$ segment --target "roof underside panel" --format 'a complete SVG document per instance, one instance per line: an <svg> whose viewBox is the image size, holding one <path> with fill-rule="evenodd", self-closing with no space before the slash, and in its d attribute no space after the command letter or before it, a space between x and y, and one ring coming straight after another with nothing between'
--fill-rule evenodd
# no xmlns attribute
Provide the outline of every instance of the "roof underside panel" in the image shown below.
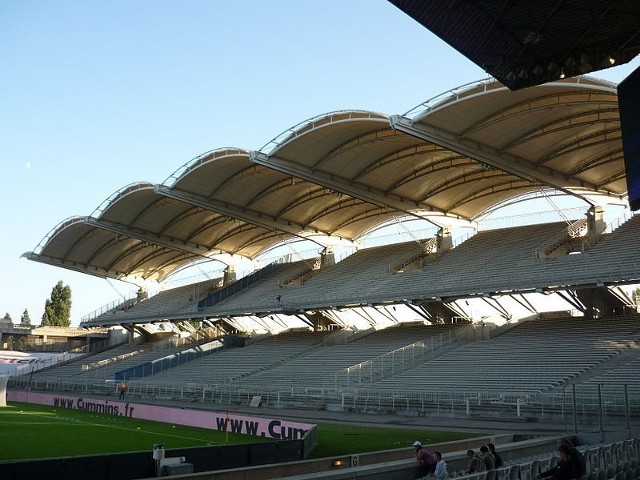
<svg viewBox="0 0 640 480"><path fill-rule="evenodd" d="M512 90L537 85L558 79L563 75L575 76L626 63L640 53L640 36L637 29L640 24L640 3L636 0L535 0L461 0L453 1L431 0L388 0Z"/></svg>
<svg viewBox="0 0 640 480"><path fill-rule="evenodd" d="M282 146L272 151L272 155L291 169L301 172L311 172L319 178L329 179L337 185L336 189L354 196L371 195L384 206L394 206L397 214L410 213L419 216L447 215L469 219L488 208L507 199L513 195L535 190L534 184L504 172L488 170L485 165L455 151L415 137L367 119L355 119L350 122L341 122L336 125L326 123L319 127L308 131ZM441 115L446 115L452 106L447 106ZM326 154L322 156L317 154L316 148ZM448 118L456 120L456 112ZM462 104L460 108L463 113L466 108Z"/></svg>
<svg viewBox="0 0 640 480"><path fill-rule="evenodd" d="M177 251L144 242L138 239L89 225L82 220L55 233L37 254L48 263L52 263L93 275L123 280L148 279L161 279L178 267L194 257Z"/></svg>
<svg viewBox="0 0 640 480"><path fill-rule="evenodd" d="M462 95L441 103L419 118L419 123L426 128L437 130L475 147L478 151L491 150L502 156L523 160L535 168L549 169L560 178L573 179L575 185L583 184L604 194L624 195L626 189L616 89L611 84L580 77L520 91L516 94L496 83L491 87L479 86Z"/></svg>
<svg viewBox="0 0 640 480"><path fill-rule="evenodd" d="M209 202L212 208L226 209L227 215L259 223L268 223L281 233L286 232L306 238L317 234L344 238L351 240L380 222L390 218L393 209L381 208L346 194L339 193L323 185L321 179L313 182L252 162L248 154L232 154L225 156L217 155L208 162L200 162L199 166L176 180L171 186L171 190ZM303 142L308 136L295 138L286 148Z"/></svg>

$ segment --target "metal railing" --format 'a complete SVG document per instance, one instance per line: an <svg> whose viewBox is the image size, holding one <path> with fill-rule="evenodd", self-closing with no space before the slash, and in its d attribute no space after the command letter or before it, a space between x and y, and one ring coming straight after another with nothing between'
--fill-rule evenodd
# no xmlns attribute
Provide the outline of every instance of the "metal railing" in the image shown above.
<svg viewBox="0 0 640 480"><path fill-rule="evenodd" d="M537 258L544 257L557 249L569 240L578 237L583 230L587 228L587 219L581 218L567 225L567 227L560 232L552 236L543 243L534 253L534 257Z"/></svg>
<svg viewBox="0 0 640 480"><path fill-rule="evenodd" d="M436 417L450 417L454 416L505 419L563 424L567 430L602 429L602 425L623 425L632 421L640 424L640 388L630 385L581 384L555 392L547 392L520 390L484 391L480 389L460 391L397 390L392 391L372 388L329 388L296 384L288 385L244 385L240 384L164 383L134 380L128 381L128 397L147 401L166 400L215 404L233 404L248 405L255 394L261 396L264 407L286 407L341 410L347 412L370 412L425 415ZM10 389L90 395L116 395L116 383L112 380L100 380L43 379L25 375L8 380Z"/></svg>
<svg viewBox="0 0 640 480"><path fill-rule="evenodd" d="M134 303L137 297L137 293L133 292L128 295L124 297L119 298L108 303L81 317L81 323L89 321L94 319L103 314L108 312L113 311L119 308L123 308L130 304Z"/></svg>
<svg viewBox="0 0 640 480"><path fill-rule="evenodd" d="M449 331L446 335L441 333L439 336L419 341L346 368L337 372L333 375L334 379L334 385L336 389L343 387L348 388L357 385L370 384L378 380L388 377L412 367L429 358L433 358L445 345L451 345L453 338L453 332Z"/></svg>

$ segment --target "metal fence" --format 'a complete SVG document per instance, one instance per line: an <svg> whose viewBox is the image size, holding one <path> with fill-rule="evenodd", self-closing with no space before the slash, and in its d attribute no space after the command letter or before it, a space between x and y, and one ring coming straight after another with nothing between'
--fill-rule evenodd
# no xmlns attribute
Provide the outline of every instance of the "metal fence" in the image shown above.
<svg viewBox="0 0 640 480"><path fill-rule="evenodd" d="M233 405L248 405L254 396L260 396L262 405L266 407L320 409L349 412L380 413L438 417L460 417L540 423L563 424L566 431L604 431L610 428L640 426L640 388L636 385L579 384L553 393L510 391L495 392L451 391L447 392L409 391L387 391L372 389L344 388L293 385L259 385L249 386L237 384L161 383L133 380L128 383L128 397L151 401L155 400ZM9 388L88 395L117 396L117 384L112 380L103 381L59 379L37 379L26 375L10 379Z"/></svg>

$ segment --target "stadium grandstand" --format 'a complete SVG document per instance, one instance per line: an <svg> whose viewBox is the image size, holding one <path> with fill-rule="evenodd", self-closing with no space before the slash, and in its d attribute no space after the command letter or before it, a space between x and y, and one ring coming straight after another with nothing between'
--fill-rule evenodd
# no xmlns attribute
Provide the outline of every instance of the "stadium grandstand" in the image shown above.
<svg viewBox="0 0 640 480"><path fill-rule="evenodd" d="M9 388L115 397L119 381L127 381L127 397L152 402L205 403L302 409L322 411L555 422L571 421L593 431L604 422L626 426L628 441L582 445L588 471L580 480L639 479L640 442L631 438L630 420L640 416L640 319L634 292L640 280L640 218L630 210L617 85L581 73L597 71L596 56L614 64L637 56L637 2L613 2L602 12L599 2L533 2L528 9L517 2L455 2L442 9L442 1L389 0L488 70L495 78L457 87L398 115L348 110L319 115L289 128L257 151L220 147L183 164L161 184L137 182L119 189L89 215L63 219L25 258L94 276L131 282L138 292L83 317L81 328L112 337L58 363L16 372ZM504 447L506 467L492 474L465 476L466 455L449 456L452 477L480 480L530 480L559 461L552 455L532 456ZM357 476L371 478L410 468L403 462ZM502 60L490 63L486 52ZM319 478L318 472L298 478Z"/></svg>
<svg viewBox="0 0 640 480"><path fill-rule="evenodd" d="M440 412L440 404L468 413L470 401L502 413L513 406L515 414L561 411L565 406L567 388L584 409L593 408L594 388L621 412L629 402L636 413L640 405L637 375L640 326L634 291L640 280L640 264L636 252L640 221L630 209L616 84L580 74L599 70L595 64L576 68L577 60L607 54L608 66L629 61L640 51L634 29L624 18L637 12L636 2L617 2L602 13L596 1L564 6L545 1L530 9L491 9L488 2L463 2L444 17L433 14L439 2L391 1L437 33L500 80L488 79L451 89L399 115L350 110L322 114L290 127L257 151L219 147L182 165L161 184L138 182L120 188L89 215L68 218L55 227L25 258L101 278L123 280L136 286L137 294L100 308L83 318L81 328L126 331L125 342L108 342L76 358L12 379L11 386L112 395L114 381L127 380L131 396L248 404L257 395L264 404L319 409ZM481 3L483 25L495 38L525 36L519 51L502 52L503 65L491 65L468 48L468 16ZM587 29L593 44L580 43L587 33L577 23L569 30L562 21L579 10L586 24L600 26L619 20L620 29ZM538 76L543 60L560 67ZM486 47L495 57L504 43L497 40Z"/></svg>
<svg viewBox="0 0 640 480"><path fill-rule="evenodd" d="M469 394L490 408L511 405L552 411L570 387L591 399L596 386L619 400L622 393L640 401L638 385L627 381L637 363L640 320L630 286L640 283L640 264L636 252L640 221L627 207L625 175L615 85L583 75L512 92L497 81L482 81L448 91L399 116L359 111L339 111L316 117L288 129L258 151L226 148L205 153L177 169L163 184L137 183L121 188L89 215L64 220L26 258L98 276L138 284L138 294L85 316L80 326L87 329L124 328L129 341L28 375L30 387L108 394L116 381L126 379L131 396L248 403L257 394L265 403L327 409L425 410L447 401L454 408L468 408ZM205 274L193 281L151 294L148 285L170 285L173 278L195 269ZM25 384L27 377L16 377L13 385ZM478 365L492 366L479 376ZM548 207L534 212L531 205Z"/></svg>

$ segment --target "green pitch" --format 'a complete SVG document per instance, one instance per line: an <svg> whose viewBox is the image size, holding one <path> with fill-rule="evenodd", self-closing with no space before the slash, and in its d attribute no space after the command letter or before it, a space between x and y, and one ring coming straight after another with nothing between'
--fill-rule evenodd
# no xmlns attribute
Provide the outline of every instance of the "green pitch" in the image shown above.
<svg viewBox="0 0 640 480"><path fill-rule="evenodd" d="M178 448L274 441L265 437L250 436L124 417L96 414L84 411L30 404L10 403L0 410L0 462L20 460L142 451L152 452L155 444L162 443L167 450ZM425 443L434 443L472 437L478 434L446 432L427 432L418 429L382 428L333 424L319 424L317 432L318 444L310 457L318 458L406 447L410 449L411 442L418 439Z"/></svg>
<svg viewBox="0 0 640 480"><path fill-rule="evenodd" d="M140 451L152 452L155 444L161 443L168 449L214 445L266 442L270 439L223 432L207 429L183 426L116 416L95 414L79 410L73 410L32 404L11 403L6 407L0 409L0 461L46 458Z"/></svg>

